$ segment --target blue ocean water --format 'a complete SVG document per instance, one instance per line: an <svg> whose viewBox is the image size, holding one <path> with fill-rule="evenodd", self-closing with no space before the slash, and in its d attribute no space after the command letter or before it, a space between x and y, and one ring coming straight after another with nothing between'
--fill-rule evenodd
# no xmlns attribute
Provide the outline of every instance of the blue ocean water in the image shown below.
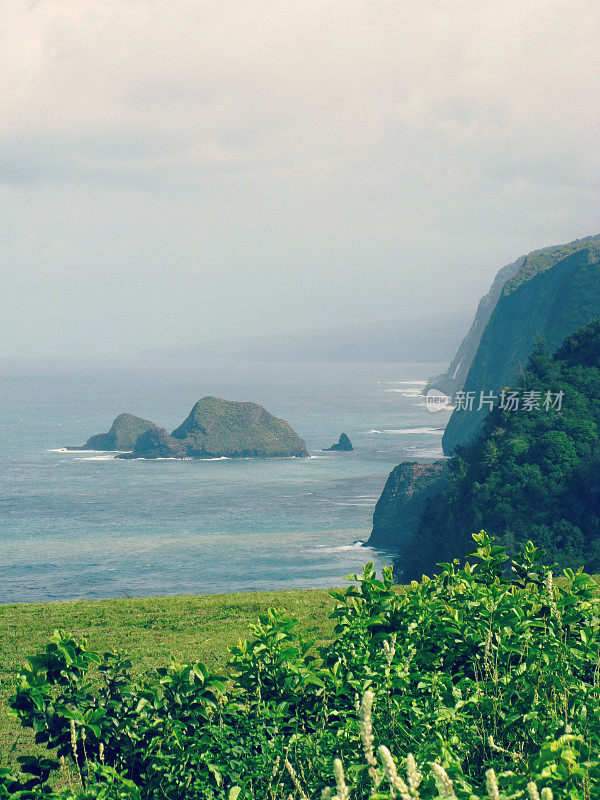
<svg viewBox="0 0 600 800"><path fill-rule="evenodd" d="M0 392L0 414L3 430L0 439L0 603L15 602L333 586L370 559L379 567L392 562L391 554L359 546L369 535L373 510L390 470L403 459L438 457L446 414L429 414L419 396L424 381L444 364L288 364L138 360L127 362L3 362ZM82 444L91 434L108 430L115 415L125 410L172 429L185 418L195 401L206 394L257 402L284 419L306 440L311 459L179 461L125 461L97 452L59 452L65 445ZM356 446L353 453L322 453L344 430Z"/></svg>

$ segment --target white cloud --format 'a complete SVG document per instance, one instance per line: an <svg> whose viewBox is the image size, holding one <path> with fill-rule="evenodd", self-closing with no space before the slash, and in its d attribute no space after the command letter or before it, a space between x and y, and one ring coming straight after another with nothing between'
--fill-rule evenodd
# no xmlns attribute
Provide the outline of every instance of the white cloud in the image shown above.
<svg viewBox="0 0 600 800"><path fill-rule="evenodd" d="M204 2L97 0L42 0L36 4L15 4L12 18L5 18L2 40L3 111L0 120L4 147L12 157L30 152L40 174L60 168L61 180L67 171L75 178L117 162L134 171L152 168L163 174L186 164L193 174L209 165L233 169L254 166L278 169L283 165L343 167L362 163L387 143L414 148L424 139L449 150L498 162L520 150L524 159L557 158L569 168L592 158L599 121L600 72L598 68L599 10L595 1L506 0L488 3L470 0L428 2L335 0ZM386 158L391 167L400 170L410 154L399 151Z"/></svg>
<svg viewBox="0 0 600 800"><path fill-rule="evenodd" d="M313 275L315 257L332 271L332 286L368 266L374 276L369 317L392 312L381 292L388 287L390 265L399 264L397 281L407 280L414 302L422 302L430 288L430 275L418 279L409 271L425 247L435 263L449 241L458 249L440 269L463 263L464 273L431 304L443 306L450 292L469 293L470 303L485 286L494 267L532 247L592 231L598 222L600 103L600 6L593 0L328 0L43 0L10 4L0 26L0 181L5 199L29 219L29 262L13 240L22 223L8 219L1 233L18 271L35 271L32 260L49 270L67 260L99 265L106 254L97 230L110 237L124 236L123 226L136 231L136 241L125 245L130 264L138 258L160 284L164 265L156 256L157 219L188 220L164 233L165 252L177 252L183 265L203 252L206 284L217 285L223 270L238 271L246 296L267 297L272 276L288 265L280 290L295 293L303 275ZM127 285L127 264L118 259L103 267L106 283ZM245 277L271 259L271 273L250 287ZM361 311L358 286L348 305ZM499 253L481 263L493 240ZM307 322L326 323L323 309ZM146 291L130 278L129 291ZM245 314L241 298L235 314Z"/></svg>

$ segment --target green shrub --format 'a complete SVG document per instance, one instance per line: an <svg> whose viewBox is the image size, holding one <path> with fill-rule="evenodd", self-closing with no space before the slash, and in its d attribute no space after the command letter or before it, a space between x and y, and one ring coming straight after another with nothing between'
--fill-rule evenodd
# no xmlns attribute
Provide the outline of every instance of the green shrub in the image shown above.
<svg viewBox="0 0 600 800"><path fill-rule="evenodd" d="M318 652L297 633L297 620L271 608L252 628L253 637L233 648L226 676L210 674L202 664L174 664L140 680L132 680L129 661L114 653L97 654L59 630L42 653L30 659L12 703L13 711L52 753L53 759L21 758L21 775L0 771L0 798L145 798L238 800L319 797L323 790L340 798L424 798L538 798L538 788L572 800L600 797L600 722L600 608L594 581L584 573L567 570L558 585L531 542L513 560L483 532L475 536L476 550L463 567L458 561L441 565L440 573L398 592L389 569L378 579L369 563L345 590L334 592L335 641ZM331 791L332 769L335 763L336 789Z"/></svg>

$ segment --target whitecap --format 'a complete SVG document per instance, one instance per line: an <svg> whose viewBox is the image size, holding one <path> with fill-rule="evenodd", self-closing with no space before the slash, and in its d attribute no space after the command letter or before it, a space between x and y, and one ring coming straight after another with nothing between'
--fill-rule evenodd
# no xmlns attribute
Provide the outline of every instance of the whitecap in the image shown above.
<svg viewBox="0 0 600 800"><path fill-rule="evenodd" d="M439 435L443 433L444 428L428 427L421 427L417 428L388 429L381 432L384 434L391 434L395 435L408 434L415 435L413 434L422 435Z"/></svg>
<svg viewBox="0 0 600 800"><path fill-rule="evenodd" d="M308 549L307 552L318 553L333 553L358 550L363 546L364 542L360 540L358 540L349 545L332 546L327 544L319 545L313 548Z"/></svg>
<svg viewBox="0 0 600 800"><path fill-rule="evenodd" d="M64 448L57 448L49 449L45 452L62 453L62 454L67 453L75 455L83 453L112 453L119 454L132 452L128 451L110 450L112 451L89 449L81 449L77 448L73 449L62 447Z"/></svg>
<svg viewBox="0 0 600 800"><path fill-rule="evenodd" d="M150 462L153 461L190 461L197 460L187 456L185 457L156 457L154 458L138 457L127 460ZM202 459L205 460L213 460L211 459Z"/></svg>
<svg viewBox="0 0 600 800"><path fill-rule="evenodd" d="M434 447L420 447L414 446L405 448L405 451L409 452L416 457L441 459L446 457L443 452L441 445Z"/></svg>
<svg viewBox="0 0 600 800"><path fill-rule="evenodd" d="M91 450L85 450L77 448L73 449L64 447L62 448L55 448L49 449L45 452L62 453L70 453L74 454L81 453L90 453L101 452L103 451Z"/></svg>
<svg viewBox="0 0 600 800"><path fill-rule="evenodd" d="M402 381L385 381L384 383L388 384L405 385L427 385L428 382L423 380L406 380Z"/></svg>
<svg viewBox="0 0 600 800"><path fill-rule="evenodd" d="M394 388L384 390L387 392L399 393L403 397L411 398L422 397L422 391L416 391L404 389Z"/></svg>
<svg viewBox="0 0 600 800"><path fill-rule="evenodd" d="M107 461L116 460L116 457L113 455L109 455L105 454L101 455L82 457L77 457L73 460L90 461Z"/></svg>

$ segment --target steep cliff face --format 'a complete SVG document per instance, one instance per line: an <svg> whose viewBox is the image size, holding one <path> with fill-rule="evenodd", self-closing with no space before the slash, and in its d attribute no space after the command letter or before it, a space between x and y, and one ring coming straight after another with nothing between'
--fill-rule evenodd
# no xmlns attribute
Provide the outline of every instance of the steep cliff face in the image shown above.
<svg viewBox="0 0 600 800"><path fill-rule="evenodd" d="M445 372L430 379L424 391L435 388L449 395L453 394L462 388L464 384L481 339L484 330L494 310L506 282L515 276L524 263L526 256L522 256L514 262L505 266L499 270L489 291L480 301L477 310L474 320L467 334L463 340L453 360Z"/></svg>
<svg viewBox="0 0 600 800"><path fill-rule="evenodd" d="M455 358L447 371L430 382L428 388L434 387L452 394L459 390L498 392L507 385L516 384L539 335L544 336L551 351L555 351L565 338L600 314L600 234L565 244L532 252L500 270L489 292L480 303L476 317ZM427 500L443 493L446 477L442 461L432 465L403 463L391 473L375 509L372 534L368 544L384 548L397 549L415 533ZM444 452L448 454L477 435L489 408L485 407L477 413L477 402L474 411L453 413L443 438Z"/></svg>
<svg viewBox="0 0 600 800"><path fill-rule="evenodd" d="M520 392L535 392L538 397L559 392L564 396L559 406L546 408L543 402L530 409L503 410L496 406L486 419L482 431L475 441L446 462L447 489L426 501L415 535L401 544L395 573L400 582L406 582L437 571L436 564L466 557L473 547L472 534L484 529L513 555L529 540L545 551L547 563L557 563L560 570L585 565L587 571L596 572L600 569L600 323L598 318L570 336L551 357L545 346L535 347L519 383Z"/></svg>
<svg viewBox="0 0 600 800"><path fill-rule="evenodd" d="M426 500L433 495L443 492L446 485L445 466L443 460L429 464L424 464L413 462L406 462L399 465L390 473L382 494L378 501L374 512L372 533L366 545L395 551L416 532Z"/></svg>
<svg viewBox="0 0 600 800"><path fill-rule="evenodd" d="M519 257L516 261L501 268L497 274L489 291L480 301L475 317L454 358L445 372L431 378L424 391L434 387L448 394L453 394L464 387L466 380L479 346L484 331L507 283L520 282L551 266L561 259L598 241L599 236L591 236L561 245L544 248Z"/></svg>
<svg viewBox="0 0 600 800"><path fill-rule="evenodd" d="M499 393L504 387L516 384L538 337L544 337L551 351L555 351L566 336L578 329L600 314L600 235L532 253L523 260L517 273L504 284L500 296L485 328L463 386L465 392L474 391L477 398L480 391ZM446 454L452 453L458 445L465 444L472 440L480 430L488 407L478 411L476 402L473 411L454 410L443 437L443 447Z"/></svg>
<svg viewBox="0 0 600 800"><path fill-rule="evenodd" d="M122 413L116 417L108 433L98 434L90 437L82 447L66 447L70 450L92 450L115 451L132 451L139 436L151 430L157 430L157 426L149 421L127 413Z"/></svg>

